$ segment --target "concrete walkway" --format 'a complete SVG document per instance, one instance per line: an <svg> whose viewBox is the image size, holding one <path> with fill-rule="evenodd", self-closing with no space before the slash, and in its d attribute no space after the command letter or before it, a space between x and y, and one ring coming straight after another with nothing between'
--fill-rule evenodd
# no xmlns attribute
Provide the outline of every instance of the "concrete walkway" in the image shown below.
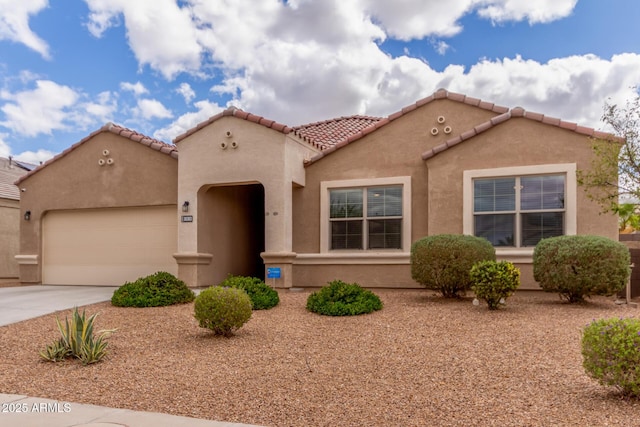
<svg viewBox="0 0 640 427"><path fill-rule="evenodd" d="M0 394L0 427L117 427L121 426L132 427L171 427L175 426L212 427L251 427L247 424L227 423L156 413L135 411L68 402L57 401L48 399L9 394ZM109 300L117 287L78 286L51 286L36 285L0 288L0 327L58 311Z"/></svg>
<svg viewBox="0 0 640 427"><path fill-rule="evenodd" d="M252 427L251 425L234 423L221 422L149 412L143 412L58 401L48 399L28 397L20 395L0 394L0 426L9 427L121 427Z"/></svg>
<svg viewBox="0 0 640 427"><path fill-rule="evenodd" d="M32 286L24 286L0 288L0 326L2 326L37 317L58 311L109 300L118 287L78 286L62 286L34 285Z"/></svg>

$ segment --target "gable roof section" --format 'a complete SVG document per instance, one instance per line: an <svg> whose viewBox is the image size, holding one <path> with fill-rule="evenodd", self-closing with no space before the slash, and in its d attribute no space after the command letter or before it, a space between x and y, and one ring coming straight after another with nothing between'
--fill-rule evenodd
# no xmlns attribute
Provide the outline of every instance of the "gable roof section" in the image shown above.
<svg viewBox="0 0 640 427"><path fill-rule="evenodd" d="M440 89L431 95L418 101L415 103L405 107L399 111L379 120L339 141L332 144L321 150L323 151L305 162L305 165L309 165L319 160L329 154L349 144L362 138L368 134L413 111L436 100L446 99L466 104L494 112L498 114L503 114L509 111L509 108L500 106L458 93L450 92L444 89Z"/></svg>
<svg viewBox="0 0 640 427"><path fill-rule="evenodd" d="M303 125L293 128L294 134L315 147L321 150L325 150L337 144L383 120L382 118L368 116L354 115L321 121Z"/></svg>
<svg viewBox="0 0 640 427"><path fill-rule="evenodd" d="M284 134L290 133L293 129L288 126L266 118L249 113L235 107L230 107L225 110L211 117L207 120L199 124L173 139L174 145L186 138L223 117L235 117L273 129Z"/></svg>
<svg viewBox="0 0 640 427"><path fill-rule="evenodd" d="M20 192L18 187L13 183L23 175L28 171L18 165L17 165L15 160L4 158L0 158L0 199L20 200Z"/></svg>
<svg viewBox="0 0 640 427"><path fill-rule="evenodd" d="M564 121L558 118L549 117L539 113L529 112L520 107L516 107L500 115L496 116L485 122L478 125L471 129L436 146L422 154L422 159L427 160L448 149L480 134L513 118L519 117L524 118L578 133L593 138L610 140L618 142L624 142L624 139L605 132L597 131L592 128L580 126L575 123Z"/></svg>
<svg viewBox="0 0 640 427"><path fill-rule="evenodd" d="M111 123L107 123L101 128L93 132L89 135L52 158L20 178L14 183L17 185L29 177L37 173L49 165L61 159L89 140L101 133L108 132L118 135L170 156L176 159L178 158L178 149L173 145L168 144L124 127Z"/></svg>

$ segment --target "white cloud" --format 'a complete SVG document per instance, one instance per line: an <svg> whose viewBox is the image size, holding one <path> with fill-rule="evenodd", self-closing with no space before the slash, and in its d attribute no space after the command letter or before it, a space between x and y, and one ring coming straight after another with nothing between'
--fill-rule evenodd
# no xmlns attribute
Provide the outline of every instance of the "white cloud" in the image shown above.
<svg viewBox="0 0 640 427"><path fill-rule="evenodd" d="M445 39L462 31L461 19L472 13L496 23L525 20L531 24L548 22L570 16L578 0L546 0L525 2L518 0L450 0L446 2L367 0L342 1L336 0L263 0L222 0L215 2L204 0L137 2L129 0L85 0L90 9L88 28L98 38L112 26L125 25L130 47L142 67L148 65L169 80L182 72L195 74L213 70L222 74L222 81L211 89L218 94L230 94L235 104L246 110L292 125L347 114L387 115L442 87L508 106L520 105L528 109L596 126L606 97L616 99L629 96L629 87L640 83L638 55L630 54L603 59L588 55L557 59L542 63L518 57L481 61L468 69L454 64L441 71L433 70L426 61L405 55L394 58L381 50L380 43L388 38L407 40L428 38L438 53L445 54L450 47ZM197 111L179 117L170 125L156 132L156 137L169 140L222 109L216 104L202 101L196 104ZM172 117L172 113L157 100L141 99L133 110L134 117L147 120ZM183 83L175 90L189 103L197 96L189 84ZM123 83L122 89L132 91L138 96L148 92L141 83Z"/></svg>
<svg viewBox="0 0 640 427"><path fill-rule="evenodd" d="M125 91L129 91L134 93L137 96L148 93L148 91L144 85L140 82L139 81L135 83L123 82L120 83L120 88Z"/></svg>
<svg viewBox="0 0 640 427"><path fill-rule="evenodd" d="M201 64L201 47L197 41L197 28L193 23L189 8L185 7L179 7L174 0L139 1L123 0L85 0L90 10L88 27L93 36L100 37L112 26L119 25L119 17L124 15L124 24L126 28L129 44L141 66L146 65L161 72L165 78L172 79L179 73L185 71L197 71Z"/></svg>
<svg viewBox="0 0 640 427"><path fill-rule="evenodd" d="M511 0L493 0L488 2L484 2L477 12L479 16L491 19L493 22L518 21L527 20L530 24L547 23L567 16L571 14L578 0L539 0L533 1Z"/></svg>
<svg viewBox="0 0 640 427"><path fill-rule="evenodd" d="M477 0L459 0L437 1L408 0L400 2L393 2L382 0L362 0L363 6L385 30L387 34L391 37L403 40L420 39L427 36L450 37L456 35L462 30L462 26L456 21L471 11Z"/></svg>
<svg viewBox="0 0 640 427"><path fill-rule="evenodd" d="M8 40L22 44L37 52L46 59L50 58L49 48L47 43L35 34L31 29L29 25L29 17L38 13L48 7L48 0L0 0L0 40Z"/></svg>
<svg viewBox="0 0 640 427"><path fill-rule="evenodd" d="M614 102L621 102L634 96L631 87L640 83L640 54L623 54L615 56L608 60L591 55L575 56L553 59L546 63L542 63L517 57L512 59L506 58L500 61L483 61L473 66L467 74L462 74L460 69L452 69L447 77L449 89L465 93L510 107L519 106L529 110L592 126L598 126L604 103L610 96Z"/></svg>
<svg viewBox="0 0 640 427"><path fill-rule="evenodd" d="M546 0L526 3L513 0L451 0L444 2L365 0L344 1L336 0L266 0L257 2L253 0L186 0L180 3L168 0L151 3L122 0L85 0L90 7L90 28L97 37L123 19L131 47L141 66L149 65L170 79L180 72L198 73L210 67L223 73L223 81L211 89L217 93L230 94L236 104L247 110L292 124L344 114L389 111L384 108L399 107L429 93L454 76L460 79L456 66L438 74L424 61L406 56L393 58L381 50L379 43L390 37L403 40L433 38L436 51L443 55L450 47L442 38L453 36L462 30L459 20L468 14L475 13L494 22L527 20L532 23L550 21L571 14L577 0ZM144 117L168 117L167 112L148 107L137 106L138 114ZM192 88L183 84L176 90L189 102L195 97Z"/></svg>
<svg viewBox="0 0 640 427"><path fill-rule="evenodd" d="M184 99L187 104L188 104L194 99L196 95L195 92L189 84L184 82L180 84L180 86L174 91L177 93L181 95Z"/></svg>
<svg viewBox="0 0 640 427"><path fill-rule="evenodd" d="M434 48L438 54L443 55L445 55L448 49L449 50L450 49L450 45L445 42L441 40L432 40L431 43Z"/></svg>
<svg viewBox="0 0 640 427"><path fill-rule="evenodd" d="M65 122L70 114L70 110L78 100L79 94L68 86L60 85L50 80L36 80L36 89L13 93L3 92L0 99L8 100L0 109L5 114L5 120L0 122L0 126L3 126L25 136L35 136L41 134L50 134L54 130L67 128Z"/></svg>
<svg viewBox="0 0 640 427"><path fill-rule="evenodd" d="M105 91L98 94L94 101L84 101L78 104L78 108L74 109L74 113L70 119L74 124L82 129L86 129L94 125L98 122L103 124L110 121L113 121L118 109L118 104L117 95L109 91Z"/></svg>
<svg viewBox="0 0 640 427"><path fill-rule="evenodd" d="M475 13L494 22L527 20L531 23L547 22L567 16L572 12L577 0L543 0L532 2L517 0L455 0L441 1L407 0L396 2L385 0L358 0L350 1L328 0L292 0L285 3L279 0L221 0L214 2L202 0L139 2L128 0L85 0L90 10L88 28L93 35L100 38L110 27L120 25L123 20L130 46L141 66L147 65L161 72L169 80L181 72L198 73L204 57L211 53L213 64L227 71L243 69L256 64L255 53L272 44L290 44L299 46L318 45L334 48L344 45L356 46L374 41L383 41L388 37L403 40L421 39L425 37L451 37L463 30L459 20L467 14Z"/></svg>
<svg viewBox="0 0 640 427"><path fill-rule="evenodd" d="M117 94L108 91L104 91L96 95L93 99L87 94L79 92L67 86L48 80L35 80L35 88L13 93L6 90L0 90L0 101L5 101L4 105L0 102L0 113L4 113L4 120L0 120L0 126L11 130L17 134L28 137L33 137L43 134L50 135L57 130L76 132L86 130L94 126L98 123L104 123L112 120L118 109L118 103Z"/></svg>
<svg viewBox="0 0 640 427"><path fill-rule="evenodd" d="M26 151L21 153L17 155L13 155L11 148L8 143L4 139L9 135L0 133L0 157L6 158L12 156L16 160L23 161L29 163L36 164L36 165L49 159L53 157L56 154L48 150L40 149L35 152L33 151Z"/></svg>
<svg viewBox="0 0 640 427"><path fill-rule="evenodd" d="M8 135L4 134L1 134L0 132L0 157L2 157L6 158L11 155L11 150L9 145L4 140L4 138Z"/></svg>
<svg viewBox="0 0 640 427"><path fill-rule="evenodd" d="M480 16L496 22L517 21L525 20L532 24L550 22L570 15L578 0L538 0L534 1L512 0L457 0L437 1L409 0L401 1L373 0L362 0L362 7L371 14L375 21L380 23L390 37L403 40L420 39L428 36L449 37L456 35L463 30L459 20L466 15L475 12Z"/></svg>
<svg viewBox="0 0 640 427"><path fill-rule="evenodd" d="M15 159L21 161L37 165L50 159L57 154L53 152L48 150L40 149L36 151L26 151L19 154L15 156Z"/></svg>
<svg viewBox="0 0 640 427"><path fill-rule="evenodd" d="M149 120L155 118L171 118L173 115L162 103L154 99L142 99L138 101L137 106L134 110L134 114L146 120Z"/></svg>
<svg viewBox="0 0 640 427"><path fill-rule="evenodd" d="M153 136L158 139L169 142L179 135L194 127L198 124L208 119L224 109L217 104L204 100L195 103L194 105L198 110L194 112L190 112L183 115L169 125L155 132Z"/></svg>

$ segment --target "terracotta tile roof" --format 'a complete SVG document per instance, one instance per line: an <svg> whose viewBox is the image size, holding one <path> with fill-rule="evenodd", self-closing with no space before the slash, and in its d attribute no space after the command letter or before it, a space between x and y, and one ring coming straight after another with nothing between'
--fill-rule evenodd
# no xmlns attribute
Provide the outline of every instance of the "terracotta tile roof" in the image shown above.
<svg viewBox="0 0 640 427"><path fill-rule="evenodd" d="M529 112L520 107L516 107L472 128L455 137L451 138L429 150L425 151L422 155L422 160L427 160L448 149L454 146L513 118L520 117L561 128L594 138L610 140L618 142L624 142L624 139L605 132L598 131L592 128L580 126L575 123L564 121L558 118L549 117L539 113Z"/></svg>
<svg viewBox="0 0 640 427"><path fill-rule="evenodd" d="M5 158L0 158L0 199L20 200L20 192L18 187L13 183L19 178L29 172L15 163L16 161Z"/></svg>
<svg viewBox="0 0 640 427"><path fill-rule="evenodd" d="M231 116L250 121L286 134L290 133L293 129L288 126L269 119L246 112L235 107L230 107L225 110L211 117L207 120L200 123L186 132L174 138L173 142L176 144L187 137L197 132L203 128L225 116Z"/></svg>
<svg viewBox="0 0 640 427"><path fill-rule="evenodd" d="M20 178L14 183L17 185L21 182L34 174L39 172L50 164L66 156L78 147L98 134L105 132L109 132L126 138L177 159L178 155L177 147L163 142L124 127L111 123L107 123L102 127L60 153Z"/></svg>
<svg viewBox="0 0 640 427"><path fill-rule="evenodd" d="M470 105L497 113L502 114L510 110L506 107L500 106L458 93L450 92L444 89L438 89L435 93L412 104L390 115L386 118L382 118L357 132L348 136L340 141L334 143L315 156L305 162L305 165L309 165L342 147L361 138L410 112L415 110L436 100L446 99Z"/></svg>
<svg viewBox="0 0 640 427"><path fill-rule="evenodd" d="M294 134L317 148L321 150L325 150L374 125L384 119L377 117L355 115L327 120L303 125L293 128Z"/></svg>

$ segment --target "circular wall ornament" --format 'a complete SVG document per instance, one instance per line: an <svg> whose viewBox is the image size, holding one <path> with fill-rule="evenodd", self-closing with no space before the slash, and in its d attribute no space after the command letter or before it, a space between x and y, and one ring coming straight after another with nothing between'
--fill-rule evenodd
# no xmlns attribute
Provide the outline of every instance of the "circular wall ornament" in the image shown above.
<svg viewBox="0 0 640 427"><path fill-rule="evenodd" d="M435 127L434 126L431 130L431 134L434 136L436 136L439 132L437 128Z"/></svg>
<svg viewBox="0 0 640 427"><path fill-rule="evenodd" d="M445 121L446 120L444 116L438 116L437 121L439 124L443 124Z"/></svg>

